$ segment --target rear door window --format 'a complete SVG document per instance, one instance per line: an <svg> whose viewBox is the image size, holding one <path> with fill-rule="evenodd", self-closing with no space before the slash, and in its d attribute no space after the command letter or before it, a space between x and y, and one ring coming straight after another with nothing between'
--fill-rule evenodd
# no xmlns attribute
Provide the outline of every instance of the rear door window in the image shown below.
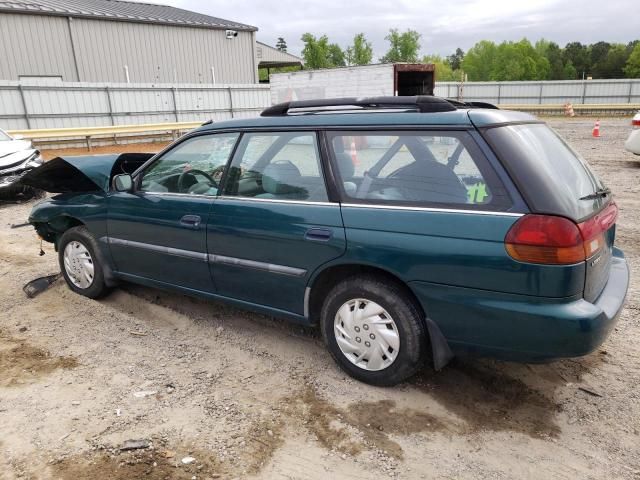
<svg viewBox="0 0 640 480"><path fill-rule="evenodd" d="M511 204L510 198L489 163L467 132L376 132L349 132L329 134L334 159L340 176L339 183L346 201L361 203L374 203L478 209L507 209Z"/></svg>
<svg viewBox="0 0 640 480"><path fill-rule="evenodd" d="M327 191L320 167L320 158L315 132L279 132L275 133L246 133L242 137L228 173L226 182L225 195L271 200L311 201L324 202L328 201Z"/></svg>

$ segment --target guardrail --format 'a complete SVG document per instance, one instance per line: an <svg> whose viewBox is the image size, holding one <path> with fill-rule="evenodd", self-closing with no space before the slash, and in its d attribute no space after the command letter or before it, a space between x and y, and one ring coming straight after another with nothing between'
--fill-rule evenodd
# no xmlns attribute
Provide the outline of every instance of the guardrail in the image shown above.
<svg viewBox="0 0 640 480"><path fill-rule="evenodd" d="M640 104L572 104L572 108L576 114L591 114L606 113L610 112L619 114L622 113L634 113L640 109ZM504 110L514 110L539 113L542 112L547 113L564 114L565 108L565 104L501 104L497 106Z"/></svg>
<svg viewBox="0 0 640 480"><path fill-rule="evenodd" d="M177 122L173 123L167 123L109 126L43 129L19 130L10 130L8 133L13 136L19 135L26 139L37 140L48 140L63 139L68 140L81 138L85 140L89 151L92 148L91 139L97 137L112 137L116 138L119 135L130 135L142 133L161 132L171 133L175 137L179 132L193 129L202 125L202 122Z"/></svg>
<svg viewBox="0 0 640 480"><path fill-rule="evenodd" d="M85 139L88 150L92 148L91 139L97 137L112 137L116 139L118 135L132 135L144 133L171 133L175 139L179 132L193 129L201 126L203 122L183 122L127 125L41 129L10 130L8 133L13 136L19 135L26 139L37 140L64 140ZM603 112L632 113L640 110L640 104L574 104L573 109L576 114L603 113ZM515 110L539 113L543 112L550 113L563 114L565 109L564 104L501 104L498 108L506 110Z"/></svg>

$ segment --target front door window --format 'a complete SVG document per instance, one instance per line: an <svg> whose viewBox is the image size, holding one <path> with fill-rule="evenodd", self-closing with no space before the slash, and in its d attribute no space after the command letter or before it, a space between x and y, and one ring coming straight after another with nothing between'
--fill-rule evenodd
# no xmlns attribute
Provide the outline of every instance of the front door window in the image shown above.
<svg viewBox="0 0 640 480"><path fill-rule="evenodd" d="M229 157L238 137L237 133L196 136L186 140L167 152L144 172L139 190L144 192L159 193L174 193L198 195L217 195L220 180Z"/></svg>

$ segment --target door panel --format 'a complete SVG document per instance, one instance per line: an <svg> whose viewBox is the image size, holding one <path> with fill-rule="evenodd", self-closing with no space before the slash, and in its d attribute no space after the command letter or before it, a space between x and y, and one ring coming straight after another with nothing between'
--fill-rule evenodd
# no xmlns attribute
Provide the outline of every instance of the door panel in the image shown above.
<svg viewBox="0 0 640 480"><path fill-rule="evenodd" d="M212 293L216 290L208 267L206 243L206 222L215 196L218 192L220 178L238 138L238 133L231 132L218 134L197 134L179 141L136 176L136 189L134 193L121 192L112 194L109 201L108 236L111 253L118 272L154 280L186 288Z"/></svg>
<svg viewBox="0 0 640 480"><path fill-rule="evenodd" d="M141 193L117 193L111 196L109 206L108 233L110 249L117 271L123 273L160 281L184 287L212 293L214 289L207 262L205 223L213 201L211 197L200 196Z"/></svg>
<svg viewBox="0 0 640 480"><path fill-rule="evenodd" d="M339 204L324 203L304 203L269 201L256 199L223 197L216 200L207 224L207 241L212 272L218 288L217 294L300 314L304 314L304 293L309 278L317 267L343 254L346 246Z"/></svg>

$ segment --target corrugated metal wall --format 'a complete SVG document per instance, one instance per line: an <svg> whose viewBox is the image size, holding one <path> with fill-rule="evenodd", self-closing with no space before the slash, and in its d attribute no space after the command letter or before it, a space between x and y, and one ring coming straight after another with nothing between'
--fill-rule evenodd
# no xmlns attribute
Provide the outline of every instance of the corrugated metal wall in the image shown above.
<svg viewBox="0 0 640 480"><path fill-rule="evenodd" d="M574 104L611 104L640 103L640 79L622 79L618 80L553 81L519 82L467 82L462 85L458 82L437 82L434 95L450 98L457 98L467 101L483 101L498 104L563 104L568 102Z"/></svg>
<svg viewBox="0 0 640 480"><path fill-rule="evenodd" d="M60 76L67 81L78 81L69 32L68 19L63 17L47 17L39 15L28 15L8 14L0 13L0 79L18 80L20 76Z"/></svg>
<svg viewBox="0 0 640 480"><path fill-rule="evenodd" d="M255 116L270 104L270 90L268 85L212 85L190 84L170 85L106 83L60 83L47 85L0 80L0 129L32 129L135 124L191 121L222 120Z"/></svg>
<svg viewBox="0 0 640 480"><path fill-rule="evenodd" d="M124 66L128 67L130 82L187 83L213 83L212 66L215 70L215 83L257 83L254 32L238 31L238 37L226 39L225 30L85 19L71 19L53 16L12 14L0 13L0 79L18 80L19 76L60 75L64 81L111 82L126 82Z"/></svg>

